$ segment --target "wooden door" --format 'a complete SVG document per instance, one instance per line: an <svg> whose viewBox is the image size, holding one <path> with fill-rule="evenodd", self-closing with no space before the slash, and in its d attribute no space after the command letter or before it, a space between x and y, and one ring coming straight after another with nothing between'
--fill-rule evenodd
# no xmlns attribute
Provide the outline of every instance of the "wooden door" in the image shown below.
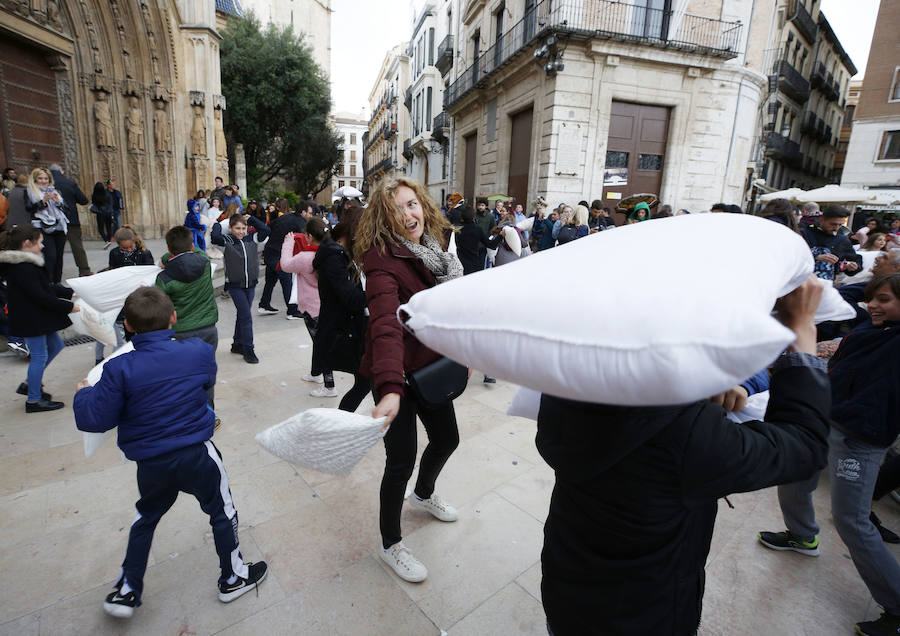
<svg viewBox="0 0 900 636"><path fill-rule="evenodd" d="M661 187L668 129L669 109L665 107L642 105L612 101L604 176L603 199L605 205L615 208L619 200L633 194L650 193L659 196ZM625 220L625 214L616 214L616 221L620 224Z"/></svg>
<svg viewBox="0 0 900 636"><path fill-rule="evenodd" d="M522 204L527 212L527 199L531 153L531 148L533 113L533 106L511 116L511 137L510 144L508 185L506 194L514 198L516 204Z"/></svg>
<svg viewBox="0 0 900 636"><path fill-rule="evenodd" d="M477 166L477 132L474 132L464 137L465 149L465 161L463 187L463 195L467 202L474 207L476 174Z"/></svg>
<svg viewBox="0 0 900 636"><path fill-rule="evenodd" d="M0 132L0 167L14 167L21 175L35 167L57 162L64 165L60 118L57 98L55 73L39 49L22 44L7 37L0 39Z"/></svg>

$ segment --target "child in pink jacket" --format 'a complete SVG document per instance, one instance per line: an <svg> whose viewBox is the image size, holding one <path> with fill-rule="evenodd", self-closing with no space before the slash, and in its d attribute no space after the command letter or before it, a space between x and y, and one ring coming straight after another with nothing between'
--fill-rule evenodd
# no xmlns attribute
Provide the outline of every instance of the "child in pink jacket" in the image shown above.
<svg viewBox="0 0 900 636"><path fill-rule="evenodd" d="M298 310L303 313L304 320L311 337L314 337L320 309L320 300L318 290L318 280L312 265L318 245L325 236L326 226L322 220L314 217L307 221L305 234L297 235L288 232L283 242L280 263L281 270L294 275L294 286ZM303 381L320 383L324 381L321 375L317 376L307 373L302 376Z"/></svg>

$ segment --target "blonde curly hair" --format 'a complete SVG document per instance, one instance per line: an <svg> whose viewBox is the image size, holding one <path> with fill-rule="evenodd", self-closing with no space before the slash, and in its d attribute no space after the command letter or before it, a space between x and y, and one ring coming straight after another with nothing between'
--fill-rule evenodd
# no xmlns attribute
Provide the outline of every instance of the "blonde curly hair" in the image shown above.
<svg viewBox="0 0 900 636"><path fill-rule="evenodd" d="M406 237L407 233L394 200L398 187L405 186L412 189L423 211L424 232L442 243L444 233L453 228L437 207L423 185L416 181L405 177L383 179L376 187L369 199L368 205L363 211L354 237L353 256L358 263L362 263L364 256L370 249L377 247L384 252L389 244L399 244L402 238Z"/></svg>

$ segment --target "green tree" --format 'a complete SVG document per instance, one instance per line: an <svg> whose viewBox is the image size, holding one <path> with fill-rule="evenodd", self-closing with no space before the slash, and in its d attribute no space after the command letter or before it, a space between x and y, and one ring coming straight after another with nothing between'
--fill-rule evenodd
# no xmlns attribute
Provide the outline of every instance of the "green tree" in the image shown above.
<svg viewBox="0 0 900 636"><path fill-rule="evenodd" d="M314 60L301 35L295 35L291 27L281 29L270 23L264 31L255 15L249 13L246 18L230 18L220 46L222 91L227 103L223 123L231 161L234 166L233 148L236 143L243 144L246 159L249 192L258 192L274 178L281 177L294 184L303 197L309 192L316 194L325 188L337 171L343 156L339 138L328 124L330 101L328 81Z"/></svg>

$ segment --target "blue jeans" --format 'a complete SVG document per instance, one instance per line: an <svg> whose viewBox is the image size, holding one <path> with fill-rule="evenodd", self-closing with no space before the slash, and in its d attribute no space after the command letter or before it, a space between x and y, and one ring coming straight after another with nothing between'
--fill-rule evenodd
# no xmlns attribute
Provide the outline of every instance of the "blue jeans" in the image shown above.
<svg viewBox="0 0 900 636"><path fill-rule="evenodd" d="M877 529L870 520L871 504L880 465L886 450L863 442L833 427L829 435L828 469L830 478L832 516L839 535L847 547L854 564L875 601L891 614L900 615L900 565L885 545ZM819 478L818 473L808 480L778 487L779 500L788 530L806 540L818 534L812 495Z"/></svg>
<svg viewBox="0 0 900 636"><path fill-rule="evenodd" d="M229 287L228 292L232 299L236 309L236 319L233 340L234 344L238 344L248 348L253 348L253 335L252 316L251 309L255 293L255 287L247 288Z"/></svg>
<svg viewBox="0 0 900 636"><path fill-rule="evenodd" d="M29 366L27 372L28 395L27 402L37 402L41 400L42 387L42 379L45 369L56 356L64 347L62 339L56 331L49 334L33 337L24 337L25 342L31 354Z"/></svg>

